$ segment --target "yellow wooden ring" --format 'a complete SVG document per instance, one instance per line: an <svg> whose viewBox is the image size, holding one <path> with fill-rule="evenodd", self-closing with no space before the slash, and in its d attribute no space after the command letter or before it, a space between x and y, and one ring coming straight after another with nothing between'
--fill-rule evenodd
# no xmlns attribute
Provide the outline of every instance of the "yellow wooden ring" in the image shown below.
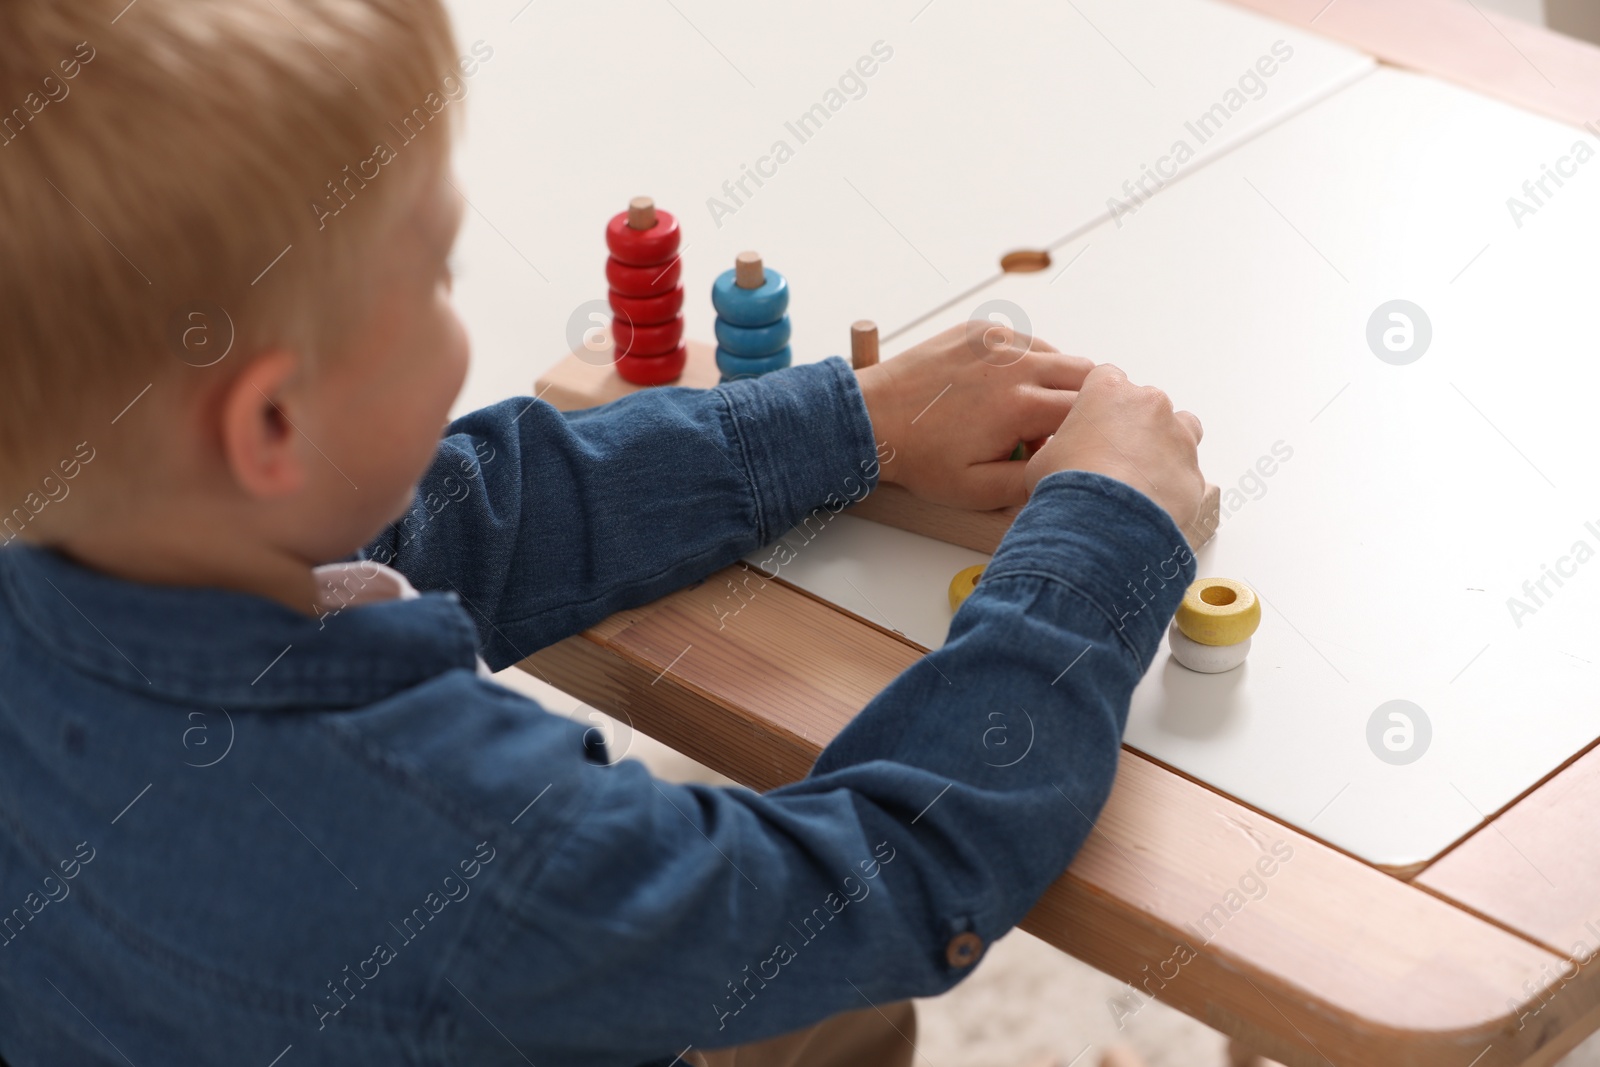
<svg viewBox="0 0 1600 1067"><path fill-rule="evenodd" d="M1261 614L1259 601L1253 590L1243 583L1228 578L1200 578L1188 588L1177 610L1175 620L1180 631L1196 643L1213 646L1223 646L1237 644L1251 637L1259 626Z"/></svg>
<svg viewBox="0 0 1600 1067"><path fill-rule="evenodd" d="M950 583L948 592L949 600L952 611L958 610L961 605L973 591L984 569L984 565L974 565L963 569L956 574Z"/></svg>

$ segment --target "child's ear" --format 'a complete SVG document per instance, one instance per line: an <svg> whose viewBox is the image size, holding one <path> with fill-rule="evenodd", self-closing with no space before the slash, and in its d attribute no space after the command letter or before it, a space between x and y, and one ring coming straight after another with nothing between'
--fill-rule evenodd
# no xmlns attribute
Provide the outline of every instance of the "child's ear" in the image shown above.
<svg viewBox="0 0 1600 1067"><path fill-rule="evenodd" d="M291 495L304 486L307 473L299 435L293 397L299 396L288 387L301 369L299 356L287 349L272 349L254 356L226 388L221 398L221 441L227 466L237 485L248 494L261 499Z"/></svg>

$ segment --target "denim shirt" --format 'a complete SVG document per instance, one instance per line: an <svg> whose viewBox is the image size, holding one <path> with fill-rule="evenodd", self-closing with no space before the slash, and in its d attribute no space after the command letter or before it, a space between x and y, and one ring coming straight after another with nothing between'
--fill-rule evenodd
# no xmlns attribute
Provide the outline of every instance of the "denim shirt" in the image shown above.
<svg viewBox="0 0 1600 1067"><path fill-rule="evenodd" d="M90 571L45 548L14 546L0 553L0 1054L12 1065L635 1065L769 1037L842 1011L950 989L1061 873L1090 830L1111 783L1130 696L1195 568L1176 525L1145 495L1101 475L1061 471L1043 479L952 624L948 643L900 675L829 745L805 780L768 792L662 783L635 761L596 759L587 725L546 711L475 671L478 653L496 671L615 612L686 586L780 536L853 477L875 485L877 446L853 372L836 358L702 391L660 387L569 415L522 397L453 422L407 516L364 553L404 574L423 595L304 615L242 592L136 584Z"/></svg>

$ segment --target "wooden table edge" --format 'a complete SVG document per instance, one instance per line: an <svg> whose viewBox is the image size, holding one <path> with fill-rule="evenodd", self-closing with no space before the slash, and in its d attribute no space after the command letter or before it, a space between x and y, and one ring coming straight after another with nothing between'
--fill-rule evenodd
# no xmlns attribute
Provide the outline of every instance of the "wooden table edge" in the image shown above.
<svg viewBox="0 0 1600 1067"><path fill-rule="evenodd" d="M1357 917L1305 902L1268 896L1242 910L1238 933L1203 945L1155 990L1160 999L1288 1064L1370 1063L1373 1047L1393 1052L1388 1062L1416 1067L1480 1067L1541 1062L1600 1024L1600 975L1581 973L1550 995L1544 976L1561 967L1561 956L1436 894L1407 884L1132 751L1126 750L1112 798L1079 857L1021 925L1024 930L1138 988L1185 937L1185 912L1173 900L1206 900L1239 875L1243 834L1291 840L1300 866L1323 899L1344 893L1361 906ZM653 617L669 601L713 595L719 576L548 647L522 664L559 688L752 788L765 789L802 777L832 734L800 736L670 669L670 650L643 653L629 631L670 622ZM1381 954L1416 973L1392 982L1395 998L1374 998L1363 985L1371 976L1322 979L1306 961L1317 954L1359 972L1364 964L1342 957L1375 924L1389 926ZM826 607L774 582L752 610L781 616L799 602ZM862 642L884 636L841 612L840 626L858 628ZM1318 941L1318 953L1282 947L1297 938ZM1407 994L1421 998L1415 1025L1405 1019ZM1162 832L1176 820L1185 834L1212 838L1188 841Z"/></svg>

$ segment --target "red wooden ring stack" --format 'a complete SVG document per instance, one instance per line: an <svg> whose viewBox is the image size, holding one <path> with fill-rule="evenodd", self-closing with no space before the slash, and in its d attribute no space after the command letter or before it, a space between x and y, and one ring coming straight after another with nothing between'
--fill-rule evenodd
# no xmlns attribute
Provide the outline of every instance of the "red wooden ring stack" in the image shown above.
<svg viewBox="0 0 1600 1067"><path fill-rule="evenodd" d="M687 356L683 335L681 261L677 255L681 234L676 218L668 212L656 209L649 198L639 197L630 202L629 209L614 216L607 225L606 242L611 254L606 263L616 369L621 378L636 385L655 385L674 381L681 375Z"/></svg>

